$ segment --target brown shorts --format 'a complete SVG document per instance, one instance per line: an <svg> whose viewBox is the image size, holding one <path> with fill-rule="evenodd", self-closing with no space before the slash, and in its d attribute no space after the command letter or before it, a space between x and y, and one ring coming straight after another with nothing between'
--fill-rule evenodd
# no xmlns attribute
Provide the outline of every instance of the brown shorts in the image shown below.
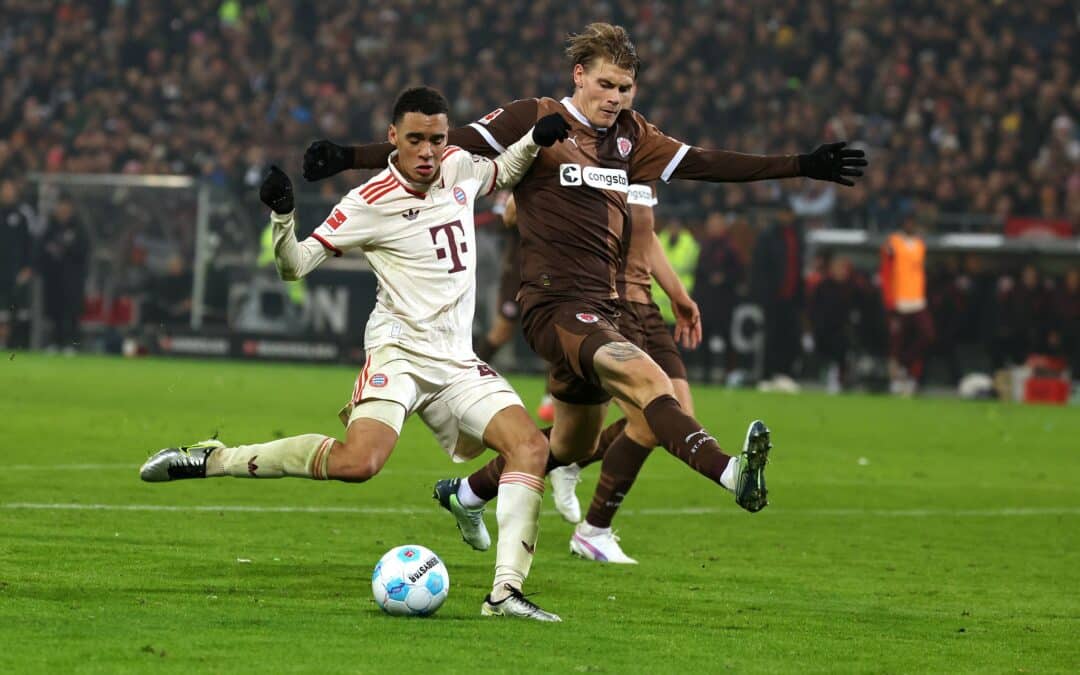
<svg viewBox="0 0 1080 675"><path fill-rule="evenodd" d="M530 347L549 364L549 392L555 398L566 403L587 405L607 402L611 397L602 387L592 366L593 356L605 344L628 341L615 326L621 314L617 301L610 301L564 297L523 298L522 328L525 338Z"/></svg>
<svg viewBox="0 0 1080 675"><path fill-rule="evenodd" d="M687 371L678 348L671 333L671 327L665 323L656 304L624 301L622 314L618 321L619 332L649 355L671 379L687 379Z"/></svg>

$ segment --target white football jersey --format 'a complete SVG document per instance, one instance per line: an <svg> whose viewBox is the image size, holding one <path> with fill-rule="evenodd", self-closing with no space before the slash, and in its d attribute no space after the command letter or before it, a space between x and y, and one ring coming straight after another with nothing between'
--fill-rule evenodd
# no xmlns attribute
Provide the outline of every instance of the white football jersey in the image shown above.
<svg viewBox="0 0 1080 675"><path fill-rule="evenodd" d="M443 156L440 178L424 193L414 191L393 164L364 184L348 193L311 236L336 257L353 248L362 249L378 280L377 303L367 322L364 341L366 350L391 343L434 357L460 358L472 355L472 326L475 304L476 245L475 240L474 207L478 195L486 195L494 189L498 172L495 162L449 145Z"/></svg>

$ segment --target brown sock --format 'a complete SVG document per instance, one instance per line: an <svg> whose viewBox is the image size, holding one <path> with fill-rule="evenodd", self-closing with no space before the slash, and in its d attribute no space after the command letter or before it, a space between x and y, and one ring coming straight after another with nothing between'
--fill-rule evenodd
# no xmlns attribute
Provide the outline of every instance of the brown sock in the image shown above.
<svg viewBox="0 0 1080 675"><path fill-rule="evenodd" d="M589 457L576 463L578 467L583 468L604 458L608 449L624 430L627 424L627 418L621 418L604 429L601 434L597 446L596 451Z"/></svg>
<svg viewBox="0 0 1080 675"><path fill-rule="evenodd" d="M730 459L697 420L686 413L675 398L669 395L662 395L646 405L643 411L646 419L653 433L665 449L699 473L720 484L720 478Z"/></svg>
<svg viewBox="0 0 1080 675"><path fill-rule="evenodd" d="M610 527L612 519L635 480L651 450L637 443L624 434L620 434L608 447L603 459L599 481L593 499L586 517L586 522L594 527L605 528Z"/></svg>
<svg viewBox="0 0 1080 675"><path fill-rule="evenodd" d="M498 455L468 477L469 486L477 497L489 501L497 496L499 487L500 478L506 466L506 462L502 455ZM554 457L549 451L545 474L554 468L566 465ZM550 439L551 427L540 429L545 436Z"/></svg>
<svg viewBox="0 0 1080 675"><path fill-rule="evenodd" d="M467 481L474 494L485 501L489 501L497 496L499 481L507 463L501 454L497 456L472 474L468 476Z"/></svg>

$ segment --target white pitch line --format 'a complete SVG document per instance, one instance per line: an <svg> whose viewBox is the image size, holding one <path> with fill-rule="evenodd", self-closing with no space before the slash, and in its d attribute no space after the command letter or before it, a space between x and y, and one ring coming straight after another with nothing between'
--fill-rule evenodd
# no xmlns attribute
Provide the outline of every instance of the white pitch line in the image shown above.
<svg viewBox="0 0 1080 675"><path fill-rule="evenodd" d="M107 470L137 470L140 466L136 464L120 464L56 464L52 465L42 464L19 464L11 465L5 468L6 471L84 471Z"/></svg>
<svg viewBox="0 0 1080 675"><path fill-rule="evenodd" d="M133 472L139 469L139 464L105 463L96 464L90 463L76 464L15 464L3 468L4 472L19 471L31 472L102 471L126 471ZM852 479L848 480L829 479L802 481L802 485L837 487L882 488L886 487L910 488L916 485L917 481L883 481ZM446 477L455 470L425 469L384 468L379 475L409 475L427 477ZM1043 492L1053 491L1060 492L1070 492L1075 490L1074 485L1058 484L1043 483L1009 487L1013 489L1020 489ZM650 474L648 482L684 481L685 474ZM959 488L998 489L1002 486L990 483L949 483L948 487ZM829 515L826 513L820 512L815 515ZM681 511L672 515L686 514ZM717 510L708 513L721 512Z"/></svg>
<svg viewBox="0 0 1080 675"><path fill-rule="evenodd" d="M390 507L279 506L247 505L181 505L125 504L48 503L13 502L0 504L4 509L42 510L181 512L294 513L342 513L364 515L422 515L436 513L432 508ZM773 509L769 511L786 516L847 517L861 516L895 518L958 517L1024 517L1080 515L1080 507L1018 507L990 509ZM718 507L697 507L624 509L619 513L630 516L680 516L713 515L732 512L734 506ZM544 511L543 516L559 515L554 511Z"/></svg>
<svg viewBox="0 0 1080 675"><path fill-rule="evenodd" d="M124 471L133 472L138 470L139 464L107 463L88 463L82 464L17 464L4 467L3 472L19 471L32 472L105 471ZM802 485L837 487L854 487L870 489L879 488L910 488L916 485L919 481L883 481L854 479L846 480L829 479L802 481ZM422 469L386 468L380 471L380 475L409 475L426 477L446 477L455 469ZM1073 485L1043 483L1008 487L1015 489L1043 492L1071 492L1076 489ZM648 478L648 482L661 482L684 481L685 474L651 474ZM998 489L1003 486L990 483L949 483L948 487L957 488ZM829 515L826 513L820 512L815 515Z"/></svg>
<svg viewBox="0 0 1080 675"><path fill-rule="evenodd" d="M24 471L29 472L38 471L49 472L56 471L60 472L71 471L136 471L140 468L139 464L104 463L98 464L17 464L4 467L3 471ZM403 470L390 468L381 470L379 475L409 474L425 476L438 476L443 477L447 475L448 471L431 469L425 470Z"/></svg>

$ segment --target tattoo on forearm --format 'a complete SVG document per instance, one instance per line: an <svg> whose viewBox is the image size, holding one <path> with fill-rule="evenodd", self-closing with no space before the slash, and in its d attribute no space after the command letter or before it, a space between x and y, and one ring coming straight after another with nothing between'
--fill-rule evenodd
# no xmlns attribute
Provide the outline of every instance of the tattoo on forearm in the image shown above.
<svg viewBox="0 0 1080 675"><path fill-rule="evenodd" d="M638 347L628 342L619 342L615 343L610 343L604 346L604 350L616 361L623 362L641 358L645 355Z"/></svg>

